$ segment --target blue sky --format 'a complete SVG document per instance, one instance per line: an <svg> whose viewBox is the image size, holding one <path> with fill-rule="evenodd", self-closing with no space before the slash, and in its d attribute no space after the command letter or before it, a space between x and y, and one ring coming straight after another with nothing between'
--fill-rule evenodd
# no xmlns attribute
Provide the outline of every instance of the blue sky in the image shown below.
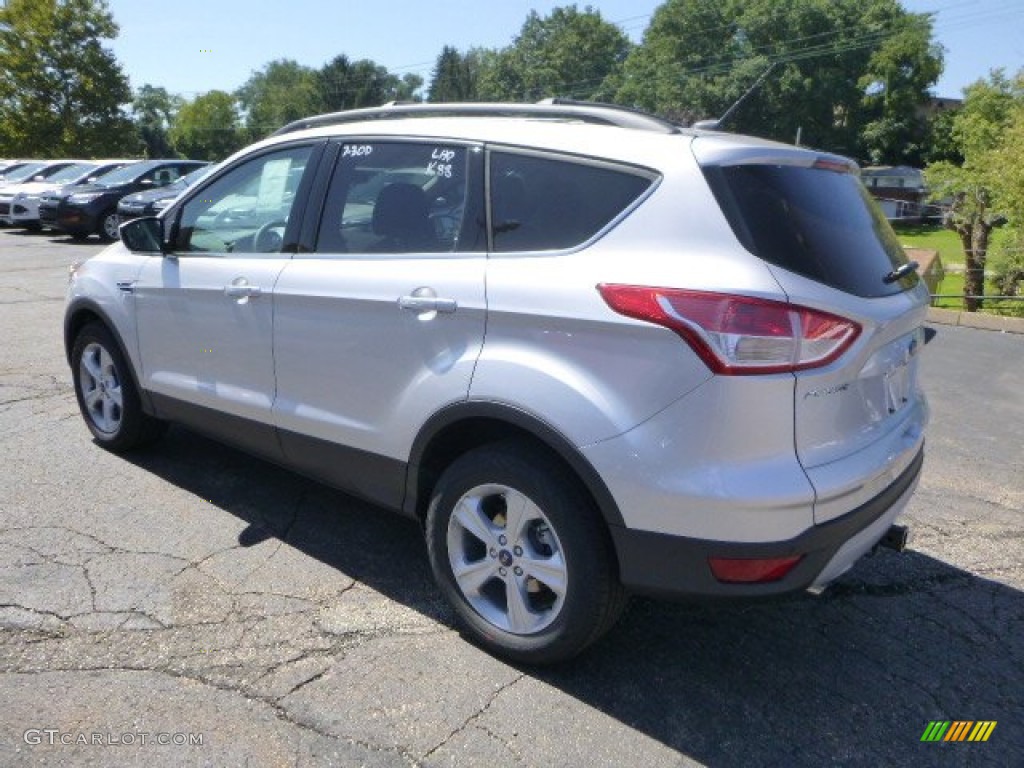
<svg viewBox="0 0 1024 768"><path fill-rule="evenodd" d="M107 0L121 31L112 46L134 87L149 83L189 97L212 89L233 90L272 59L289 58L315 68L342 52L351 59L370 58L397 74L418 73L427 81L436 58L445 43L464 50L474 46L503 47L512 41L531 8L545 16L552 8L570 3L529 0L441 0L431 3L420 0L378 0L371 2L297 0ZM904 7L915 12L936 11L936 39L946 47L946 71L934 91L939 96L958 97L962 88L1000 66L1012 73L1024 66L1024 3L1020 0L903 0ZM638 42L660 0L589 0L605 19L618 24Z"/></svg>

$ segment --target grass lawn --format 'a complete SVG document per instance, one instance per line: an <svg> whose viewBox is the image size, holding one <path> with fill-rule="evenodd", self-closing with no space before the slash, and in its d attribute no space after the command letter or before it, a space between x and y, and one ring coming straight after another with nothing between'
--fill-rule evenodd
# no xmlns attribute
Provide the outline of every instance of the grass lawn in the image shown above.
<svg viewBox="0 0 1024 768"><path fill-rule="evenodd" d="M901 245L937 250L946 273L935 291L939 295L962 295L964 291L964 277L962 271L965 259L960 239L956 233L937 225L913 225L901 224L893 226ZM1024 301L989 301L983 310L997 314L1021 315L1024 311ZM935 299L933 306L950 309L963 309L963 300L959 298ZM1004 234L1000 229L993 233L990 246L994 246ZM960 268L955 272L949 272L951 266ZM986 290L990 292L995 289L989 285Z"/></svg>
<svg viewBox="0 0 1024 768"><path fill-rule="evenodd" d="M901 244L905 246L938 250L943 266L947 268L952 265L963 265L965 259L962 246L958 235L954 232L937 225L899 225L893 227Z"/></svg>

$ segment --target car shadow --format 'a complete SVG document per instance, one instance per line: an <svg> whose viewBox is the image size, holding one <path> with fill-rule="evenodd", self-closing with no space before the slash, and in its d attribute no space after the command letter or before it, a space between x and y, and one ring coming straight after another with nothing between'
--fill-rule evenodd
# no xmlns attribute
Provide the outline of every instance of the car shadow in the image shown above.
<svg viewBox="0 0 1024 768"><path fill-rule="evenodd" d="M710 766L931 765L1024 765L1024 595L1019 591L917 552L882 552L861 562L821 597L800 596L755 603L669 603L637 598L610 634L575 661L551 668L521 668L529 677L555 688L692 760ZM156 450L131 454L131 462L206 500L246 523L238 544L247 547L273 537L442 624L452 625L452 614L434 588L419 525L175 426ZM985 744L921 742L923 732L932 720L995 720L998 725Z"/></svg>
<svg viewBox="0 0 1024 768"><path fill-rule="evenodd" d="M5 227L4 229L6 233L13 236L26 237L37 237L52 234L46 230L40 229L32 229L15 226L10 227Z"/></svg>

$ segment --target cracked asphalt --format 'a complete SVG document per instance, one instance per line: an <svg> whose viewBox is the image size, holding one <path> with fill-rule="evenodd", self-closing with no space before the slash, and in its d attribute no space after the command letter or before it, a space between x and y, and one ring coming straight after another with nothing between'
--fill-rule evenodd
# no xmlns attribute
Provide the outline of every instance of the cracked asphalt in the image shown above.
<svg viewBox="0 0 1024 768"><path fill-rule="evenodd" d="M1024 765L1024 337L941 326L923 354L923 375L934 408L925 471L904 520L912 527L910 551L868 557L824 595L753 604L673 604L637 599L616 629L580 660L554 669L515 668L486 655L463 639L432 581L417 525L176 427L156 449L123 458L94 446L78 414L60 337L66 266L100 249L52 236L0 231L0 765L296 766L619 766ZM931 720L994 720L998 723L987 743L920 743Z"/></svg>

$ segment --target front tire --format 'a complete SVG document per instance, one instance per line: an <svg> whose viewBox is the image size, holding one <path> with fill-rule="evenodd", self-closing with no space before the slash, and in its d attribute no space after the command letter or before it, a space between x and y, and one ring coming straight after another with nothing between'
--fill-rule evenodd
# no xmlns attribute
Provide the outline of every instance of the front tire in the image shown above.
<svg viewBox="0 0 1024 768"><path fill-rule="evenodd" d="M509 441L474 450L457 459L440 477L425 520L428 550L434 577L475 641L496 654L521 663L543 664L559 662L576 655L606 632L619 616L627 598L616 576L611 545L601 516L577 482L542 450L526 442Z"/></svg>
<svg viewBox="0 0 1024 768"><path fill-rule="evenodd" d="M77 400L87 427L101 446L114 452L122 452L154 442L166 430L166 424L145 414L127 363L110 331L100 323L88 323L78 334L72 349L71 364Z"/></svg>
<svg viewBox="0 0 1024 768"><path fill-rule="evenodd" d="M109 210L101 215L98 231L100 238L106 242L112 242L119 239L119 227L120 221L116 210Z"/></svg>

